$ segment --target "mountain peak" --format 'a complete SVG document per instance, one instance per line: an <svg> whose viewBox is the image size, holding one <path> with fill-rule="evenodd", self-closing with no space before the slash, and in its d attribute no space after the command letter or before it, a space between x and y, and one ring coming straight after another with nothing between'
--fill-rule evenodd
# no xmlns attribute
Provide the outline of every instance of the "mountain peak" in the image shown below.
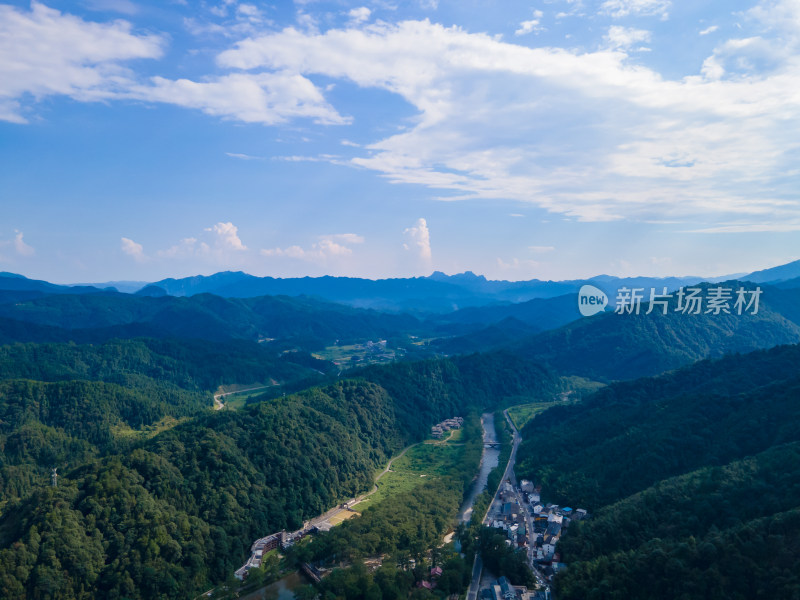
<svg viewBox="0 0 800 600"><path fill-rule="evenodd" d="M441 271L435 271L427 278L436 281L487 281L484 275L477 275L471 271L465 271L465 272L453 275L448 275Z"/></svg>

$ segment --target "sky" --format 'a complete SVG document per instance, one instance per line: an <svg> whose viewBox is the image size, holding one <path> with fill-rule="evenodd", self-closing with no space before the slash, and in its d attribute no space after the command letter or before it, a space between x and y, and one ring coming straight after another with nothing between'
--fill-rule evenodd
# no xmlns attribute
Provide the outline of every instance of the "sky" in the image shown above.
<svg viewBox="0 0 800 600"><path fill-rule="evenodd" d="M46 2L0 2L0 269L54 282L146 281L231 270L281 277L332 275L384 278L473 271L493 279L570 279L595 275L714 276L752 271L800 259L800 0L539 0L535 2L476 0L274 1L230 0L50 0Z"/></svg>

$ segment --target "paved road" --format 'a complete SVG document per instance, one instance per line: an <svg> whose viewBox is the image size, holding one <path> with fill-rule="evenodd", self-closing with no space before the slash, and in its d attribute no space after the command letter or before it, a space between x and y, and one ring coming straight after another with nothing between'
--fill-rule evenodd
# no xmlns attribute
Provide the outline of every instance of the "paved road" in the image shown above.
<svg viewBox="0 0 800 600"><path fill-rule="evenodd" d="M482 562L479 552L475 558L473 569L472 579L468 588L466 600L476 600L480 589L480 581L482 573ZM505 417L510 424L514 433L513 437L512 450L501 481L501 485L509 476L513 477L513 467L516 455L517 448L521 440L516 429L508 416L507 411L504 411ZM494 420L491 419L492 428L491 431L486 427L486 422L484 422L484 442L490 442L497 441L494 426ZM492 507L496 500L500 487L498 487L493 496L483 520L485 525Z"/></svg>
<svg viewBox="0 0 800 600"><path fill-rule="evenodd" d="M512 454L512 458L509 462L509 469L507 469L506 475L511 481L514 489L518 504L524 512L526 518L527 530L529 540L528 551L529 564L539 584L546 585L544 578L535 566L533 562L534 557L535 539L533 524L533 520L528 509L524 506L521 494L517 486L515 474L513 470L515 459L517 446L521 443L521 437L511 418L509 417L507 409L504 414L508 422L514 433L515 444Z"/></svg>
<svg viewBox="0 0 800 600"><path fill-rule="evenodd" d="M472 579L466 595L466 600L477 600L480 587L480 581L483 567L481 558L479 552L476 556L473 567Z"/></svg>

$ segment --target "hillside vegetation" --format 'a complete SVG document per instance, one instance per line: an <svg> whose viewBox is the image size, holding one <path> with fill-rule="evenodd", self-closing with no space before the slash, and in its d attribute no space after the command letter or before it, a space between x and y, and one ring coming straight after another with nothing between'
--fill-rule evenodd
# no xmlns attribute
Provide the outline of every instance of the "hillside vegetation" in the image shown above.
<svg viewBox="0 0 800 600"><path fill-rule="evenodd" d="M6 416L4 507L0 516L0 587L8 598L183 598L226 579L243 561L251 540L277 530L299 528L303 521L371 487L374 470L406 444L421 439L438 420L501 402L502 396L556 393L561 381L550 372L505 355L393 365L363 370L357 380L345 380L280 398L255 403L238 411L214 411L194 403L209 399L207 386L220 384L213 367L193 362L203 353L173 359L155 352L163 341L137 340L92 347L51 345L6 347L5 374L19 376L23 356L51 357L38 366L27 365L28 375L56 380L51 382L13 379L3 383L0 405ZM450 476L414 490L416 496L460 494L469 474L455 471ZM122 425L134 430L166 415L182 420L151 437L117 437L113 434ZM79 376L115 379L121 373L133 383L125 389L117 383L66 379ZM252 361L249 376L262 381L271 362ZM58 488L49 487L49 468L56 460L61 468ZM45 449L16 441L34 431ZM449 517L447 508L429 530L439 532ZM153 387L154 395L137 393L136 384ZM474 465L473 451L458 464ZM174 401L157 402L159 392L165 398L174 393ZM150 376L164 369L157 380Z"/></svg>
<svg viewBox="0 0 800 600"><path fill-rule="evenodd" d="M800 290L784 290L764 287L758 314L685 314L675 311L677 300L672 298L668 313L664 315L659 307L647 316L648 303L643 303L640 314L618 314L611 312L573 322L563 327L522 339L508 346L510 350L533 360L545 363L563 375L577 375L600 381L622 380L655 375L687 365L699 360L800 342ZM724 287L739 288L740 282L726 282ZM748 290L752 284L743 284Z"/></svg>
<svg viewBox="0 0 800 600"><path fill-rule="evenodd" d="M800 346L785 346L765 351L702 362L661 377L609 385L578 405L553 407L524 427L518 472L542 483L546 498L557 503L582 506L597 514L590 521L572 525L559 547L569 568L556 580L560 599L627 598L796 598L800 591L800 575L796 568L800 537Z"/></svg>

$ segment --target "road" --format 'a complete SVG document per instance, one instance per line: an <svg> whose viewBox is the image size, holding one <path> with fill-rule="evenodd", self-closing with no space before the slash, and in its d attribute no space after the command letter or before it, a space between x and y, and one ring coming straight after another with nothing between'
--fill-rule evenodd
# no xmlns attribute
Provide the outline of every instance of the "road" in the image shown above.
<svg viewBox="0 0 800 600"><path fill-rule="evenodd" d="M399 454L388 461L387 465L383 471L377 475L374 481L374 486L372 490L356 498L354 505L366 499L370 496L377 492L378 488L377 483L385 474L389 472L394 461L399 459L405 455L408 450L409 450L420 443L416 443L407 447Z"/></svg>
<svg viewBox="0 0 800 600"><path fill-rule="evenodd" d="M528 557L529 565L540 585L547 586L546 582L533 563L534 558L535 538L533 524L533 520L529 511L524 505L521 493L517 485L516 477L514 471L515 460L517 448L522 439L513 421L508 414L508 410L504 410L504 414L509 425L514 433L514 445L511 457L504 479L509 479L514 487L514 492L519 506L524 512L526 520L526 528L529 542L528 547Z"/></svg>
<svg viewBox="0 0 800 600"><path fill-rule="evenodd" d="M259 386L255 387L218 394L213 395L214 402L214 406L215 410L221 410L225 405L219 399L235 394L249 392L267 388L273 386Z"/></svg>
<svg viewBox="0 0 800 600"><path fill-rule="evenodd" d="M482 572L482 561L479 553L477 553L474 562L471 582L467 591L466 600L476 600L480 589L480 583ZM516 455L517 448L521 439L516 429L508 416L507 411L504 411L504 415L511 425L514 434L513 437L512 449L501 483L509 477L509 473L513 477L513 467ZM484 428L484 443L497 442L493 415L487 413L482 420ZM488 516L500 490L498 486L483 518L483 523L486 524ZM487 427L487 423L492 428ZM486 418L488 416L492 418Z"/></svg>
<svg viewBox="0 0 800 600"><path fill-rule="evenodd" d="M495 493L484 518L484 525L490 520L488 516L496 502L502 483L508 480L513 485L518 504L525 512L529 542L528 554L529 564L539 584L546 587L546 582L533 564L533 552L535 537L533 537L533 521L528 510L526 509L518 487L514 469L517 451L522 439L507 410L503 410L504 415L513 433L512 442L512 449L501 481L501 485ZM482 572L482 562L479 554L477 554L473 568L472 579L468 588L466 600L477 600Z"/></svg>

